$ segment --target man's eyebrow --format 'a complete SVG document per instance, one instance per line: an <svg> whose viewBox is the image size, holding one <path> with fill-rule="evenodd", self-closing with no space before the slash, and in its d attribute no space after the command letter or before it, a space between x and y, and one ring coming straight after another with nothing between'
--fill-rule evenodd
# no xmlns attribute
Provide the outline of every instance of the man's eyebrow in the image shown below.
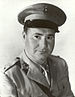
<svg viewBox="0 0 75 97"><path fill-rule="evenodd" d="M48 36L55 36L55 34L48 34Z"/></svg>
<svg viewBox="0 0 75 97"><path fill-rule="evenodd" d="M40 33L35 33L35 35L41 35L42 36L44 34ZM49 36L55 36L55 34L46 34Z"/></svg>
<svg viewBox="0 0 75 97"><path fill-rule="evenodd" d="M35 35L44 35L41 33L35 33Z"/></svg>

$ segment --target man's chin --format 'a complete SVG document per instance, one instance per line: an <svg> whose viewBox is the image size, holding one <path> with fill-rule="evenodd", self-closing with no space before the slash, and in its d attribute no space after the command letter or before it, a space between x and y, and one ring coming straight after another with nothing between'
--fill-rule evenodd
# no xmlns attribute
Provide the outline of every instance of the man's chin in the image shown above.
<svg viewBox="0 0 75 97"><path fill-rule="evenodd" d="M50 55L46 54L41 54L36 57L39 59L43 59L41 60L48 59L46 58Z"/></svg>
<svg viewBox="0 0 75 97"><path fill-rule="evenodd" d="M39 62L43 62L47 60L47 56L42 56L44 57L37 57L37 59Z"/></svg>
<svg viewBox="0 0 75 97"><path fill-rule="evenodd" d="M46 59L41 59L36 61L38 62L36 63L40 64L44 64L46 61Z"/></svg>

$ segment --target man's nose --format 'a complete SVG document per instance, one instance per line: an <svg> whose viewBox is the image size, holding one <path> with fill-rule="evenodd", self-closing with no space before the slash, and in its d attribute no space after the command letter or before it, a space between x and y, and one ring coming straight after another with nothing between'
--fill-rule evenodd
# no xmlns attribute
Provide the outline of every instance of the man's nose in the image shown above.
<svg viewBox="0 0 75 97"><path fill-rule="evenodd" d="M43 37L40 44L41 48L42 49L46 49L48 45L47 42L48 41L44 38Z"/></svg>

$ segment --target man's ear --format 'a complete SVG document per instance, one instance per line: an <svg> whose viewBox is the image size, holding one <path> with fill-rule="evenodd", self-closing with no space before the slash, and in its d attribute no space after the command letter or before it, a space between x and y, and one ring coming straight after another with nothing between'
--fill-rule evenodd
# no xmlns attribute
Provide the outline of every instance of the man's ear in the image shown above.
<svg viewBox="0 0 75 97"><path fill-rule="evenodd" d="M22 35L25 40L25 36L26 34L23 30Z"/></svg>

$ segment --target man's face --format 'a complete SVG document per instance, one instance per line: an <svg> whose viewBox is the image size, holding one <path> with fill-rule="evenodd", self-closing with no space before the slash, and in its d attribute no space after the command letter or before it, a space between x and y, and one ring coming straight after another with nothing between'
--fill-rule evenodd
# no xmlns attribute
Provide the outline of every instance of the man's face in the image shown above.
<svg viewBox="0 0 75 97"><path fill-rule="evenodd" d="M27 32L25 35L25 41L24 39L25 45L25 50L28 57L32 60L39 63L43 63L52 52L54 47L55 39L55 31L51 29L47 28L29 28L28 27Z"/></svg>

